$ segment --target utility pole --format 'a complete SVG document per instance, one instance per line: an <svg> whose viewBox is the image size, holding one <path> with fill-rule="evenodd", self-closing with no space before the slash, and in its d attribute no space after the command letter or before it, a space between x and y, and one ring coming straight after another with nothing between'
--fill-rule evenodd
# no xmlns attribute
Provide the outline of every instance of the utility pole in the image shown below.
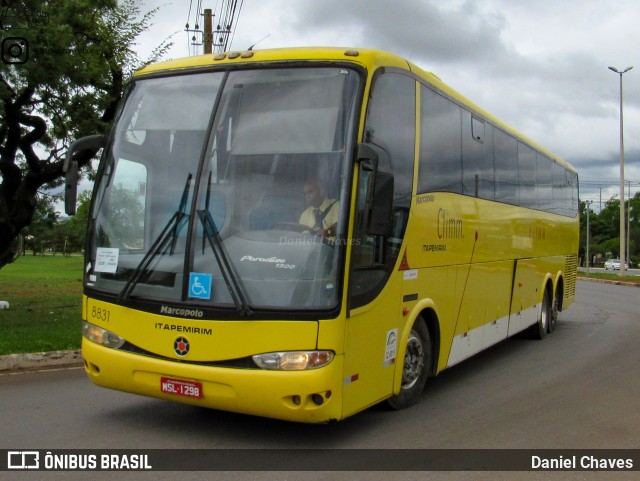
<svg viewBox="0 0 640 481"><path fill-rule="evenodd" d="M599 190L599 214L602 210L602 187L600 187Z"/></svg>
<svg viewBox="0 0 640 481"><path fill-rule="evenodd" d="M204 23L203 44L204 54L211 54L213 49L213 17L211 9L204 9Z"/></svg>

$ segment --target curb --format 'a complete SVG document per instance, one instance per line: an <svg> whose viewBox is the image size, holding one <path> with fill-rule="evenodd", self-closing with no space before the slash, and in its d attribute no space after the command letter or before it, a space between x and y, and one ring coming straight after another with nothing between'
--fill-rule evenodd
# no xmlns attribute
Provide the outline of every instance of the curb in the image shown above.
<svg viewBox="0 0 640 481"><path fill-rule="evenodd" d="M576 280L584 281L600 283L607 284L617 285L633 287L640 287L639 283L620 281L605 279L592 278L584 276L578 276Z"/></svg>
<svg viewBox="0 0 640 481"><path fill-rule="evenodd" d="M77 367L82 366L83 360L80 350L70 350L68 351L60 351L18 354L12 354L0 356L0 375L25 371L33 371L45 369Z"/></svg>

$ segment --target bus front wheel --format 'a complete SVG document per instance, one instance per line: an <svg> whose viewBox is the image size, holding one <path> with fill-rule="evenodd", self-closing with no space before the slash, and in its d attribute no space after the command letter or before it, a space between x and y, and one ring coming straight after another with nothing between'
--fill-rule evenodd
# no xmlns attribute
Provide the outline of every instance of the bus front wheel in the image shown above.
<svg viewBox="0 0 640 481"><path fill-rule="evenodd" d="M402 409L410 406L418 402L430 371L432 356L432 349L429 331L422 319L418 318L412 328L406 346L405 355L403 363L402 380L400 394L392 396L387 403L394 409Z"/></svg>

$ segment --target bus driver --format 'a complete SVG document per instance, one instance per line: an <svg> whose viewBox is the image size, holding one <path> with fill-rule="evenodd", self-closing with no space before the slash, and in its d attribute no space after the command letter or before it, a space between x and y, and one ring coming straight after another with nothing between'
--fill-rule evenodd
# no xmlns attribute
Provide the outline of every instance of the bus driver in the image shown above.
<svg viewBox="0 0 640 481"><path fill-rule="evenodd" d="M302 213L300 217L299 223L306 226L310 227L316 235L321 235L327 237L335 237L339 211L339 205L337 200L328 198L324 189L317 179L307 179L304 184L304 192L305 200L308 206Z"/></svg>

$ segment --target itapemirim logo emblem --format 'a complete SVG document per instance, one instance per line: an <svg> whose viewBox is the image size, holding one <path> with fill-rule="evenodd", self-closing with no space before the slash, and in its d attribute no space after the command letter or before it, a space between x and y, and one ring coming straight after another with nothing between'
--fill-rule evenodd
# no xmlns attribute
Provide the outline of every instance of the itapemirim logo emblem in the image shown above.
<svg viewBox="0 0 640 481"><path fill-rule="evenodd" d="M190 349L190 345L188 339L184 337L178 337L174 342L174 351L178 356L183 357L188 354Z"/></svg>

